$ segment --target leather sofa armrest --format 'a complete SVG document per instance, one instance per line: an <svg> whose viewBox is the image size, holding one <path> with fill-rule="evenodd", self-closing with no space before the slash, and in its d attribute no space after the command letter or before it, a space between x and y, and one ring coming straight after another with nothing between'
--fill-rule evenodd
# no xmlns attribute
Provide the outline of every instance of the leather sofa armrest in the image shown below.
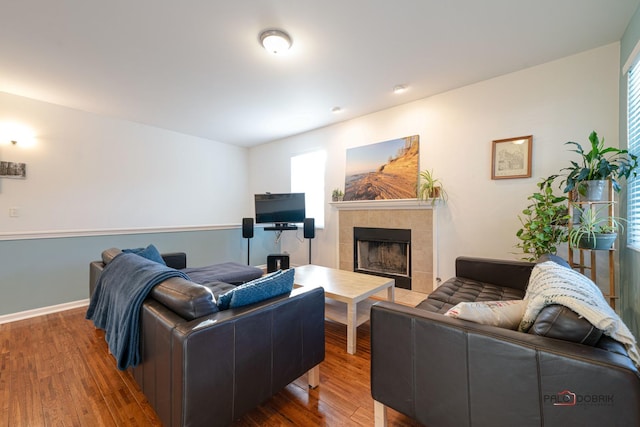
<svg viewBox="0 0 640 427"><path fill-rule="evenodd" d="M191 320L214 313L218 312L218 308L212 292L207 287L191 282L180 277L172 277L164 281L153 287L149 293L150 296L164 305L186 320Z"/></svg>
<svg viewBox="0 0 640 427"><path fill-rule="evenodd" d="M458 257L456 260L456 276L491 284L517 289L526 290L528 284L528 280L535 263L521 261L468 257Z"/></svg>
<svg viewBox="0 0 640 427"><path fill-rule="evenodd" d="M165 253L161 254L161 256L168 267L176 269L184 269L187 265L186 256L186 252L173 252L169 253ZM111 260L122 252L119 248L111 248L102 252L102 261L106 266Z"/></svg>
<svg viewBox="0 0 640 427"><path fill-rule="evenodd" d="M168 267L180 270L187 267L187 260L185 252L174 252L170 253L166 253L160 254Z"/></svg>
<svg viewBox="0 0 640 427"><path fill-rule="evenodd" d="M94 261L90 263L90 275L89 292L90 290L89 296L91 297L93 294L98 280L105 266L105 264L101 261Z"/></svg>
<svg viewBox="0 0 640 427"><path fill-rule="evenodd" d="M102 252L102 261L94 261L90 262L90 279L89 288L90 292L89 296L92 296L98 279L100 276L107 262L108 262L120 253L120 250L116 248L112 248ZM186 253L182 252L174 252L170 253L161 254L167 266L176 269L181 269L186 268Z"/></svg>

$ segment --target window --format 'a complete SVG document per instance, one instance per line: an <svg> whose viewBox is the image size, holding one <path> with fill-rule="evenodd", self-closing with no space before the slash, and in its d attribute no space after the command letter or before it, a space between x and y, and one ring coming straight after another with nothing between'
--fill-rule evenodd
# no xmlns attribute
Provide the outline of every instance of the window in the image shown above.
<svg viewBox="0 0 640 427"><path fill-rule="evenodd" d="M628 102L627 108L628 120L628 148L630 152L637 155L640 153L640 63L636 62L629 70L628 75ZM627 188L627 233L627 242L628 246L640 250L640 176L628 180Z"/></svg>
<svg viewBox="0 0 640 427"><path fill-rule="evenodd" d="M325 175L326 151L315 151L308 153L291 157L291 192L305 192L306 214L307 218L314 218L316 228L324 228L325 188Z"/></svg>

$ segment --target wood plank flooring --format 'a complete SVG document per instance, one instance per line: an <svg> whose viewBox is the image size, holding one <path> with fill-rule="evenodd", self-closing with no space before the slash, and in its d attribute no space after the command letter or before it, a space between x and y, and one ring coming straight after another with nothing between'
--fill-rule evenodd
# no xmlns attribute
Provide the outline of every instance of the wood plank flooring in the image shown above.
<svg viewBox="0 0 640 427"><path fill-rule="evenodd" d="M129 373L117 370L113 357L109 354L103 331L97 330L84 317L86 309L80 308L34 318L0 325L0 426L18 427L37 426L161 426L160 421ZM370 331L368 322L358 328L357 353L353 355L346 354L346 326L326 321L326 357L320 368L320 387L309 391L305 377L301 378L236 422L234 426L373 426L373 402L370 392ZM418 424L393 410L389 410L389 426L418 426Z"/></svg>

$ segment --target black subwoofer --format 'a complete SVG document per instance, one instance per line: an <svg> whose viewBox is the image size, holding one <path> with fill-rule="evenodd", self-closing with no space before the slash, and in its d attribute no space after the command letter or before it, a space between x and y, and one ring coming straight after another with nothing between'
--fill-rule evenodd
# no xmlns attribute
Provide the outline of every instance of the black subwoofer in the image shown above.
<svg viewBox="0 0 640 427"><path fill-rule="evenodd" d="M269 273L274 272L280 270L289 269L289 254L270 254L267 258L267 272Z"/></svg>

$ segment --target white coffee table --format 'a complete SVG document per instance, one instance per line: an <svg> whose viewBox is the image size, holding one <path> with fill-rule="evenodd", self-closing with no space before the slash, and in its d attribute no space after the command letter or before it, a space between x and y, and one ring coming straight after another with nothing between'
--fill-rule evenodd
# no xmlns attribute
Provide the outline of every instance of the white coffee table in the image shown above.
<svg viewBox="0 0 640 427"><path fill-rule="evenodd" d="M370 307L374 301L368 298L387 288L387 297L388 301L394 301L394 294L395 280L389 278L313 265L295 266L295 274L294 283L299 286L323 286L326 298L325 317L331 320L347 325L347 352L355 355L357 327L369 319Z"/></svg>

